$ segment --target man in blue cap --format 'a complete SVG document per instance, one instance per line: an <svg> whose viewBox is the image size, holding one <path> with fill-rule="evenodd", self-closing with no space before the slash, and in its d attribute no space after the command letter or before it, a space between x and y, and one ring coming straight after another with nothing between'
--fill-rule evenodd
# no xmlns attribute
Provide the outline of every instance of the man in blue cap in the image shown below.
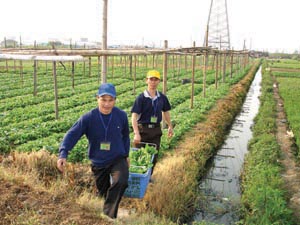
<svg viewBox="0 0 300 225"><path fill-rule="evenodd" d="M88 156L92 164L91 168L94 175L98 192L105 200L103 210L104 214L112 218L116 218L120 201L128 185L129 169L129 159L128 159L130 144L128 119L126 112L115 107L116 95L116 91L114 85L107 83L103 83L99 88L97 96L98 107L93 109L79 118L79 119L69 130L64 137L59 149L59 158L57 162L58 169L63 173L68 154L84 134L87 138L89 143L88 148Z"/></svg>

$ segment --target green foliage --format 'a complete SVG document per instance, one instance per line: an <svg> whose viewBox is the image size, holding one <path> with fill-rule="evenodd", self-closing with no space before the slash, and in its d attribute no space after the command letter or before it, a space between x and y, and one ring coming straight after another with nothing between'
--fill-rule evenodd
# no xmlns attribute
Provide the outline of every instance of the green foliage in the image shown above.
<svg viewBox="0 0 300 225"><path fill-rule="evenodd" d="M136 149L132 148L129 155L130 162L130 166L129 171L133 173L138 173L142 174L147 172L149 170L148 169L152 168L153 164L152 163L154 154L157 154L157 151L155 147L147 144L145 146L138 149Z"/></svg>
<svg viewBox="0 0 300 225"><path fill-rule="evenodd" d="M277 224L295 224L292 215L292 211L287 207L286 194L283 190L283 181L280 176L281 170L278 160L280 157L280 148L277 142L275 134L276 133L275 112L274 108L275 104L275 101L272 94L269 90L272 86L271 78L268 73L264 73L263 76L262 85L261 106L258 114L255 119L255 124L253 130L253 137L249 143L249 152L246 157L242 180L242 191L243 217L242 222L247 225L258 224L270 225Z"/></svg>

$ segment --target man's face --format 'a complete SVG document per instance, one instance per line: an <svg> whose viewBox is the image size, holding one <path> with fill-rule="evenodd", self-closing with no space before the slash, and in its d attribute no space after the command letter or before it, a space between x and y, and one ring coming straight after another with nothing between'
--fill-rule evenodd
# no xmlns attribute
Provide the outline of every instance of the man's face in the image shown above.
<svg viewBox="0 0 300 225"><path fill-rule="evenodd" d="M158 78L152 77L151 78L147 78L147 81L148 87L156 89L160 81Z"/></svg>
<svg viewBox="0 0 300 225"><path fill-rule="evenodd" d="M113 106L114 108L115 102L115 98L111 97L113 96L108 95L104 95L100 97L98 95L97 99L99 108L101 113L105 114L109 114L112 110Z"/></svg>

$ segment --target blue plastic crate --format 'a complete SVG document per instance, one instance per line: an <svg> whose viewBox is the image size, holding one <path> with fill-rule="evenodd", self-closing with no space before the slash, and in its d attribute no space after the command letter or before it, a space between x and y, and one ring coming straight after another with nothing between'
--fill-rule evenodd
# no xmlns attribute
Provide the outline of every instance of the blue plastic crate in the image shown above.
<svg viewBox="0 0 300 225"><path fill-rule="evenodd" d="M128 186L126 190L125 191L124 196L134 198L143 198L146 192L147 187L151 176L152 168L148 169L146 173L142 174L134 173L129 173Z"/></svg>
<svg viewBox="0 0 300 225"><path fill-rule="evenodd" d="M138 173L134 173L130 172L129 174L128 185L127 189L125 191L124 196L134 198L143 198L145 194L147 187L149 183L150 177L151 179L152 168L149 168L146 173L142 174ZM156 147L156 145L151 143L140 142L143 144L148 144L153 146ZM131 147L131 151L137 151L140 149L138 148L133 147L132 149ZM151 162L153 162L154 156L155 155L152 155Z"/></svg>

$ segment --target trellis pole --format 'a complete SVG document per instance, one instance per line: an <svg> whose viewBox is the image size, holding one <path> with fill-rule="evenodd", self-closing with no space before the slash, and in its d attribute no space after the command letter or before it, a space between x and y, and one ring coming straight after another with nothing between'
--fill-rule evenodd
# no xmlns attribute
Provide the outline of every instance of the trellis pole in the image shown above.
<svg viewBox="0 0 300 225"><path fill-rule="evenodd" d="M103 30L102 37L102 50L106 50L107 48L107 10L108 0L103 0L103 27L102 32ZM103 55L102 60L102 83L106 83L107 81L107 55Z"/></svg>
<svg viewBox="0 0 300 225"><path fill-rule="evenodd" d="M56 61L53 61L53 73L54 89L55 105L55 119L58 119L58 88L57 81L56 66Z"/></svg>

